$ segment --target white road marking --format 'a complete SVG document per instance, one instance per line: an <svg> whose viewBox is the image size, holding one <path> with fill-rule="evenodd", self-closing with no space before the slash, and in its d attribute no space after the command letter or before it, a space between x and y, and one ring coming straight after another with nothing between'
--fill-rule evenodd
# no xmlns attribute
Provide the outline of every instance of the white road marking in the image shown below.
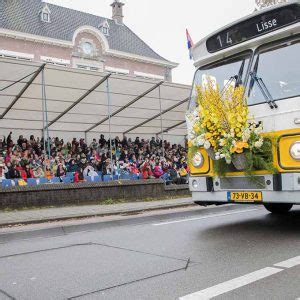
<svg viewBox="0 0 300 300"><path fill-rule="evenodd" d="M200 300L209 299L231 291L254 282L273 275L286 269L294 267L300 265L300 256L296 256L298 257L291 258L285 261L280 262L273 265L273 267L267 267L245 275L219 284L197 292L178 298L181 300Z"/></svg>
<svg viewBox="0 0 300 300"><path fill-rule="evenodd" d="M274 264L275 267L288 268L294 267L295 266L300 265L300 256L298 256L293 258L292 258L285 261L284 261Z"/></svg>
<svg viewBox="0 0 300 300"><path fill-rule="evenodd" d="M256 211L259 209L250 209L246 210L240 210L227 213L213 214L201 217L185 219L173 221L157 223L151 225L155 226L159 226L172 224L177 223L193 221L205 219L211 218L218 217L226 216L236 214L249 212Z"/></svg>
<svg viewBox="0 0 300 300"><path fill-rule="evenodd" d="M265 268L248 274L219 284L192 294L181 297L180 300L200 300L209 299L239 288L241 287L262 279L268 277L284 270L280 269L271 267Z"/></svg>

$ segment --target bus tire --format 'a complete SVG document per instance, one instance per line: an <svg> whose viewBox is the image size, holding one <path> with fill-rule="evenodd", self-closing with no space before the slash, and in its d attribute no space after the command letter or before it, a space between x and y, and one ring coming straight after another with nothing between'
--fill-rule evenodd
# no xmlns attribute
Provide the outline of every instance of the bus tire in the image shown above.
<svg viewBox="0 0 300 300"><path fill-rule="evenodd" d="M293 206L293 204L287 203L263 203L264 207L270 212L274 214L284 214L289 212Z"/></svg>

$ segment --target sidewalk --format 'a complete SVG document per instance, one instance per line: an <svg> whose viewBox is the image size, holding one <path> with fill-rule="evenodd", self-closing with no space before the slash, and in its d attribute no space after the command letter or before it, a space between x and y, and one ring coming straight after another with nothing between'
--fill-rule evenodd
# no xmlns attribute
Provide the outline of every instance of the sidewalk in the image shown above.
<svg viewBox="0 0 300 300"><path fill-rule="evenodd" d="M113 215L135 213L143 211L152 210L174 208L194 205L192 198L181 198L179 199L175 199L155 201L139 202L134 202L110 205L98 205L76 206L68 207L48 208L44 208L29 210L25 210L6 212L0 212L0 226L6 226L20 224L26 224L47 222L51 221L66 220L74 218L79 218L99 216Z"/></svg>

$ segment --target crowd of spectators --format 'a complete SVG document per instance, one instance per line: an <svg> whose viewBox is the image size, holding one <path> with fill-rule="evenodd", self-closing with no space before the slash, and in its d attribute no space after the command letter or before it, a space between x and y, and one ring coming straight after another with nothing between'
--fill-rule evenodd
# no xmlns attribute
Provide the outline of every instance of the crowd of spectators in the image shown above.
<svg viewBox="0 0 300 300"><path fill-rule="evenodd" d="M141 139L137 136L134 140L124 137L122 140L117 137L112 140L112 148L109 140L105 139L104 135L100 136L99 140L95 139L88 145L84 139L78 139L74 138L71 142L66 142L62 139L57 138L51 138L44 143L43 138L39 138L32 135L27 139L22 135L14 142L11 132L7 137L0 138L0 182L4 179L20 179L26 182L28 178L46 178L49 180L54 177L64 178L68 171L74 173L74 182L83 182L87 176L96 176L100 173L104 175L108 175L137 174L141 179L162 178L166 181L177 184L186 183L189 171L186 159L187 153L186 147L176 144L171 145L169 142L153 138L150 140ZM45 152L44 144L49 145Z"/></svg>

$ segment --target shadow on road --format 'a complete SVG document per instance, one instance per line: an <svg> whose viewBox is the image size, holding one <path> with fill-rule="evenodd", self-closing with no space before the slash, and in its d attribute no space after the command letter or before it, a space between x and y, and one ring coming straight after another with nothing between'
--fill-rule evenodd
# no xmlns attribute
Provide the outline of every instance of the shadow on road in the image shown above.
<svg viewBox="0 0 300 300"><path fill-rule="evenodd" d="M213 239L217 237L221 237L223 238L235 236L244 236L245 237L251 235L256 236L267 235L273 237L279 238L288 239L295 236L299 240L300 226L300 210L294 210L289 213L282 215L274 215L270 213L262 216L257 216L253 215L253 218L245 217L245 220L235 220L223 222L216 225L212 224L206 229L201 232L201 236L206 238Z"/></svg>

